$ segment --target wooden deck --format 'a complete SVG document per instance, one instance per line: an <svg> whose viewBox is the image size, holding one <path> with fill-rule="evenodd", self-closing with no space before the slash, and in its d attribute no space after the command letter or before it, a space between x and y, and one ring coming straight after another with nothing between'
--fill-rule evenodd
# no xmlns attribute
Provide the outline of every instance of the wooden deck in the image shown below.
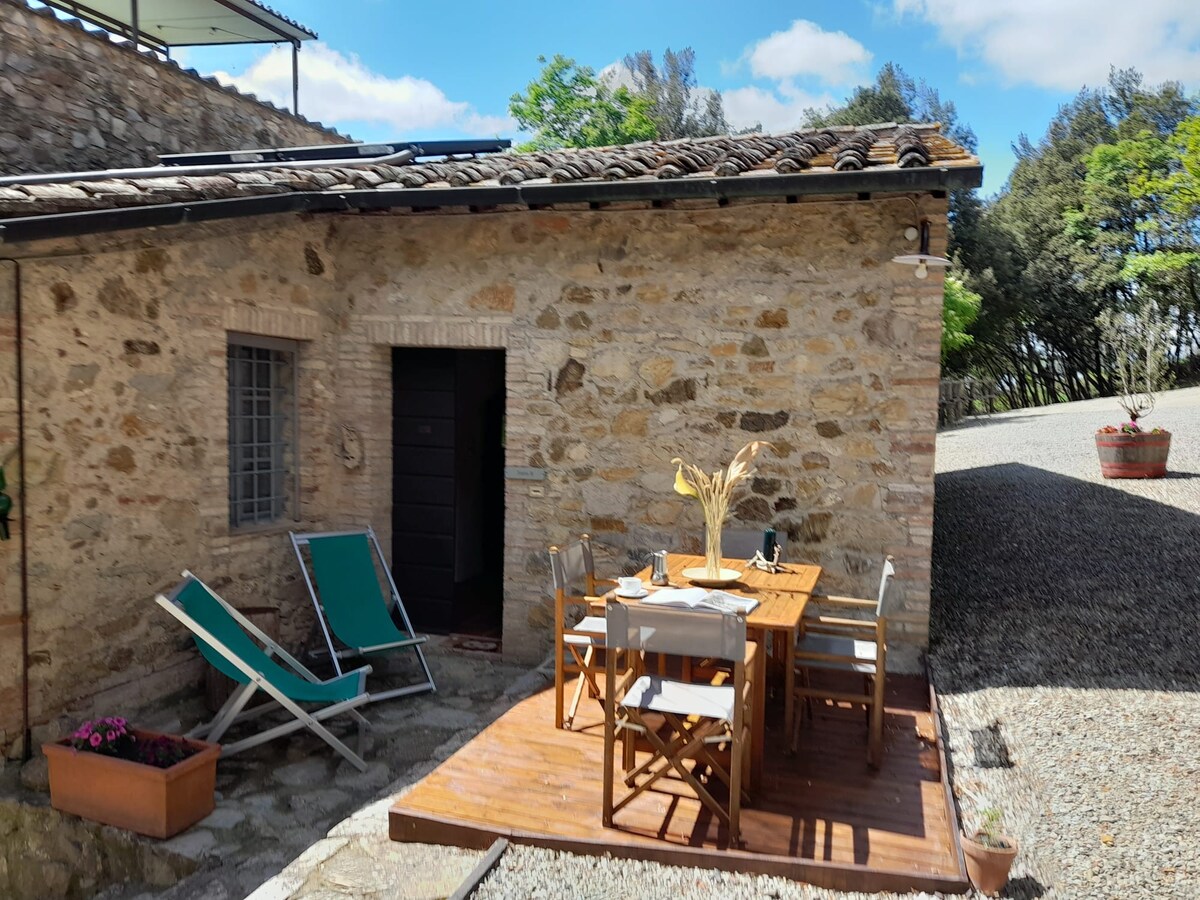
<svg viewBox="0 0 1200 900"><path fill-rule="evenodd" d="M602 714L596 705L581 708L581 719L597 722L576 732L553 729L553 690L546 690L516 705L400 798L390 810L391 839L484 849L496 838L589 855L605 854L672 864L777 875L836 889L872 892L913 890L961 892L968 888L932 702L936 702L922 678L889 678L885 763L877 774L867 769L862 711L829 710L803 726L801 748L795 757L785 755L778 722L768 724L768 747L760 790L742 813L743 850L726 850L724 832L695 798L650 790L617 815L618 829L601 826L602 756Z"/></svg>

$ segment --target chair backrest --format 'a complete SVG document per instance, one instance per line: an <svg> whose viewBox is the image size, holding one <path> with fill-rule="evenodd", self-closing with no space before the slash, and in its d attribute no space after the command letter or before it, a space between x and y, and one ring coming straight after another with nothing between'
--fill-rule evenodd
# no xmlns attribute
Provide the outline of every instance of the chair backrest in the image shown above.
<svg viewBox="0 0 1200 900"><path fill-rule="evenodd" d="M887 618L890 614L894 605L892 583L895 573L894 558L888 555L884 560L877 600L876 618Z"/></svg>
<svg viewBox="0 0 1200 900"><path fill-rule="evenodd" d="M388 602L383 593L377 572L369 535L365 532L307 536L307 542L320 603L333 631L343 642L357 646L366 646L393 639L398 630L388 611Z"/></svg>
<svg viewBox="0 0 1200 900"><path fill-rule="evenodd" d="M566 594L574 591L578 593L590 593L594 587L595 579L594 561L589 534L583 534L580 539L560 547L552 546L549 550L553 583L556 594Z"/></svg>
<svg viewBox="0 0 1200 900"><path fill-rule="evenodd" d="M763 531L750 529L723 529L722 534L722 555L727 558L740 559L750 559L758 551L763 550ZM787 532L776 532L775 543L780 547L780 561L784 560L786 555Z"/></svg>
<svg viewBox="0 0 1200 900"><path fill-rule="evenodd" d="M746 654L746 621L744 616L720 612L638 604L625 604L613 601L606 605L607 630L606 644L610 648L741 661Z"/></svg>

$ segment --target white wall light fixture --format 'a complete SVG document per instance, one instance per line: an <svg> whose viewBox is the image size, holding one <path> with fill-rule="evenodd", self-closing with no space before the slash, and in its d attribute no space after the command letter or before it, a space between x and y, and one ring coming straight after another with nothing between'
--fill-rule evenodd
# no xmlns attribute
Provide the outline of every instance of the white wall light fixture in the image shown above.
<svg viewBox="0 0 1200 900"><path fill-rule="evenodd" d="M920 238L919 250L918 254L898 255L891 260L896 263L915 266L915 276L919 279L924 279L928 277L928 271L930 267L936 267L945 268L951 265L950 260L943 257L936 256L929 254L930 230L930 224L928 220L922 219L918 229L910 226L904 232L906 239L911 240Z"/></svg>

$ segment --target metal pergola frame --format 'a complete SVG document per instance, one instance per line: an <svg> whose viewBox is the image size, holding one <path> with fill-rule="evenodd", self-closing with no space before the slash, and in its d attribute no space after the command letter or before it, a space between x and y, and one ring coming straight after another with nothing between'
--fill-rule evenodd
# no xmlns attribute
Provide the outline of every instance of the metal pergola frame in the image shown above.
<svg viewBox="0 0 1200 900"><path fill-rule="evenodd" d="M169 58L172 47L209 46L227 44L287 43L291 45L292 67L292 113L299 115L298 102L299 85L298 72L298 55L302 41L317 38L316 33L297 23L289 23L294 31L306 36L298 37L281 29L269 15L259 15L228 0L210 0L233 13L278 36L278 40L241 40L169 42L143 31L140 26L139 0L129 0L129 21L123 21L83 3L72 0L42 0L46 6L71 14L111 33L119 35L131 41L136 49L138 45L147 46ZM257 3L251 0L253 6L258 7Z"/></svg>

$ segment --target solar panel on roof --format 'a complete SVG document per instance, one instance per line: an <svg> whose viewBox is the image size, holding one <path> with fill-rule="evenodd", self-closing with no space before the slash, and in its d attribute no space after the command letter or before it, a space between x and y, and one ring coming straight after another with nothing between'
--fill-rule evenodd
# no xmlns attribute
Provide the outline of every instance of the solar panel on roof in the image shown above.
<svg viewBox="0 0 1200 900"><path fill-rule="evenodd" d="M218 165L228 163L257 162L284 162L304 160L340 160L388 156L406 150L412 150L418 158L469 155L499 152L511 148L511 141L506 139L487 140L457 140L319 145L306 147L253 149L234 151L216 151L160 155L159 162L166 166Z"/></svg>

